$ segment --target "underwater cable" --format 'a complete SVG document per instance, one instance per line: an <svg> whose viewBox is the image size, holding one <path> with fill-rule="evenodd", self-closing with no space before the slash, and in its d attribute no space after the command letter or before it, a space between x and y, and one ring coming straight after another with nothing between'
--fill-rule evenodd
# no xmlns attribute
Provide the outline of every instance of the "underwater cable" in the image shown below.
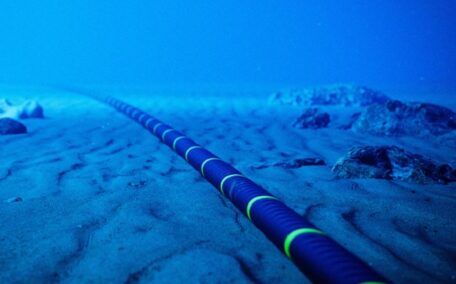
<svg viewBox="0 0 456 284"><path fill-rule="evenodd" d="M386 280L365 263L340 245L323 232L264 189L243 175L236 169L170 126L137 108L118 100L111 96L102 96L81 90L70 89L70 91L89 96L111 106L140 124L184 159L227 198L258 228L312 281L316 283L362 283L367 284L386 283Z"/></svg>

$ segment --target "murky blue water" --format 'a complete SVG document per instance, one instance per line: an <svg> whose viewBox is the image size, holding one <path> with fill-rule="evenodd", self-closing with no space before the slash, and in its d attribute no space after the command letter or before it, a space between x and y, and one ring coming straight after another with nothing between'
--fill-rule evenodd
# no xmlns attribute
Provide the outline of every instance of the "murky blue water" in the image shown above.
<svg viewBox="0 0 456 284"><path fill-rule="evenodd" d="M391 90L417 89L426 91L454 89L456 80L456 21L454 15L456 4L453 0L425 1L316 1L300 1L248 3L244 1L215 2L211 1L132 1L81 1L66 3L48 0L38 1L3 1L0 5L0 83L64 84L153 85L206 84L295 86L351 82Z"/></svg>

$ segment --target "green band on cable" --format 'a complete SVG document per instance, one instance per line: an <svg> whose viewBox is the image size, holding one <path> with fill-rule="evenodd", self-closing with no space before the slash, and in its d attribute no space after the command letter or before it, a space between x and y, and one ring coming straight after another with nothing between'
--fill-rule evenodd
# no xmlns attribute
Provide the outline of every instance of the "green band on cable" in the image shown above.
<svg viewBox="0 0 456 284"><path fill-rule="evenodd" d="M240 174L230 174L232 175L228 175L223 178L220 184L220 189L221 193L225 195L223 187L225 182L229 179L233 177L242 177L242 175Z"/></svg>
<svg viewBox="0 0 456 284"><path fill-rule="evenodd" d="M180 140L186 138L185 136L180 136L176 138L175 139L173 142L172 147L175 151L176 149L176 143Z"/></svg>
<svg viewBox="0 0 456 284"><path fill-rule="evenodd" d="M166 134L167 134L175 129L169 129L165 130L162 134L162 138L161 136L163 143L165 140Z"/></svg>
<svg viewBox="0 0 456 284"><path fill-rule="evenodd" d="M258 196L251 199L247 205L246 210L247 217L248 217L251 222L251 209L254 203L260 200L265 199L277 199L276 197L267 195L260 195L262 196Z"/></svg>
<svg viewBox="0 0 456 284"><path fill-rule="evenodd" d="M154 120L153 118L148 118L145 124L145 126L148 130L149 124L150 122Z"/></svg>
<svg viewBox="0 0 456 284"><path fill-rule="evenodd" d="M202 162L200 170L203 177L205 176L204 172L204 168L207 163L214 160L221 160L218 158L212 157L214 158L209 158L203 161L203 164Z"/></svg>
<svg viewBox="0 0 456 284"><path fill-rule="evenodd" d="M314 228L299 228L301 229L297 229L288 234L284 242L284 251L287 256L287 257L291 258L290 249L292 243L297 236L304 234L319 234L324 235L324 232Z"/></svg>
<svg viewBox="0 0 456 284"><path fill-rule="evenodd" d="M135 110L137 112L133 112L132 117L134 119L138 119L135 117L139 114L141 117L141 111Z"/></svg>
<svg viewBox="0 0 456 284"><path fill-rule="evenodd" d="M158 127L161 127L159 126L163 125L163 123L157 123L154 127L152 131L154 135Z"/></svg>
<svg viewBox="0 0 456 284"><path fill-rule="evenodd" d="M188 156L191 151L198 148L203 148L200 146L191 146L193 147L189 147L186 151L184 156L185 160L189 161L188 160Z"/></svg>
<svg viewBox="0 0 456 284"><path fill-rule="evenodd" d="M133 112L131 111L135 109L131 106L128 106L127 112L127 116L128 116Z"/></svg>

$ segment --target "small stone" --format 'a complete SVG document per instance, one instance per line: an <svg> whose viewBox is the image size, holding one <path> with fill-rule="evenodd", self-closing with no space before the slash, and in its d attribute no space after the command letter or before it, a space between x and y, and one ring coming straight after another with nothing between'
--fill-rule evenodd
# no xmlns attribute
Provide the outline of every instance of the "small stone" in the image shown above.
<svg viewBox="0 0 456 284"><path fill-rule="evenodd" d="M27 101L22 105L22 109L21 118L43 118L44 116L44 112L42 107L35 101Z"/></svg>
<svg viewBox="0 0 456 284"><path fill-rule="evenodd" d="M20 122L10 118L1 118L0 121L0 135L20 134L22 134L27 133L27 129L24 124Z"/></svg>
<svg viewBox="0 0 456 284"><path fill-rule="evenodd" d="M313 129L326 128L328 125L330 121L330 116L327 112L321 113L320 114L318 108L310 108L306 110L305 110L303 114L301 114L300 118L299 116L293 125L294 126L300 128L308 128Z"/></svg>
<svg viewBox="0 0 456 284"><path fill-rule="evenodd" d="M20 197L13 197L8 199L4 202L8 203L21 202L24 200Z"/></svg>
<svg viewBox="0 0 456 284"><path fill-rule="evenodd" d="M395 146L366 146L362 147L356 147L349 151L348 154L337 161L332 170L339 178L372 178L404 181L421 184L432 183L446 183L456 181L455 171L448 165L439 165L427 158L417 154L412 153Z"/></svg>

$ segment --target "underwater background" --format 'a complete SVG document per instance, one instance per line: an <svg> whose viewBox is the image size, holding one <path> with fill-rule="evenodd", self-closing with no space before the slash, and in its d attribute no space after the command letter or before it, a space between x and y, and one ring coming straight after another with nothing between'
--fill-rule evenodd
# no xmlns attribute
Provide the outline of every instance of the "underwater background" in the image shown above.
<svg viewBox="0 0 456 284"><path fill-rule="evenodd" d="M456 283L456 25L456 0L424 1L334 1L117 1L19 1L0 1L0 283L368 283Z"/></svg>
<svg viewBox="0 0 456 284"><path fill-rule="evenodd" d="M260 3L241 1L135 1L131 2L119 1L21 1L2 1L0 22L1 42L0 49L2 70L0 79L2 83L46 84L171 85L218 84L237 85L295 86L352 82L389 90L414 88L432 91L436 88L446 90L455 88L456 57L455 2L451 0L443 1L289 1L285 3L270 0Z"/></svg>

